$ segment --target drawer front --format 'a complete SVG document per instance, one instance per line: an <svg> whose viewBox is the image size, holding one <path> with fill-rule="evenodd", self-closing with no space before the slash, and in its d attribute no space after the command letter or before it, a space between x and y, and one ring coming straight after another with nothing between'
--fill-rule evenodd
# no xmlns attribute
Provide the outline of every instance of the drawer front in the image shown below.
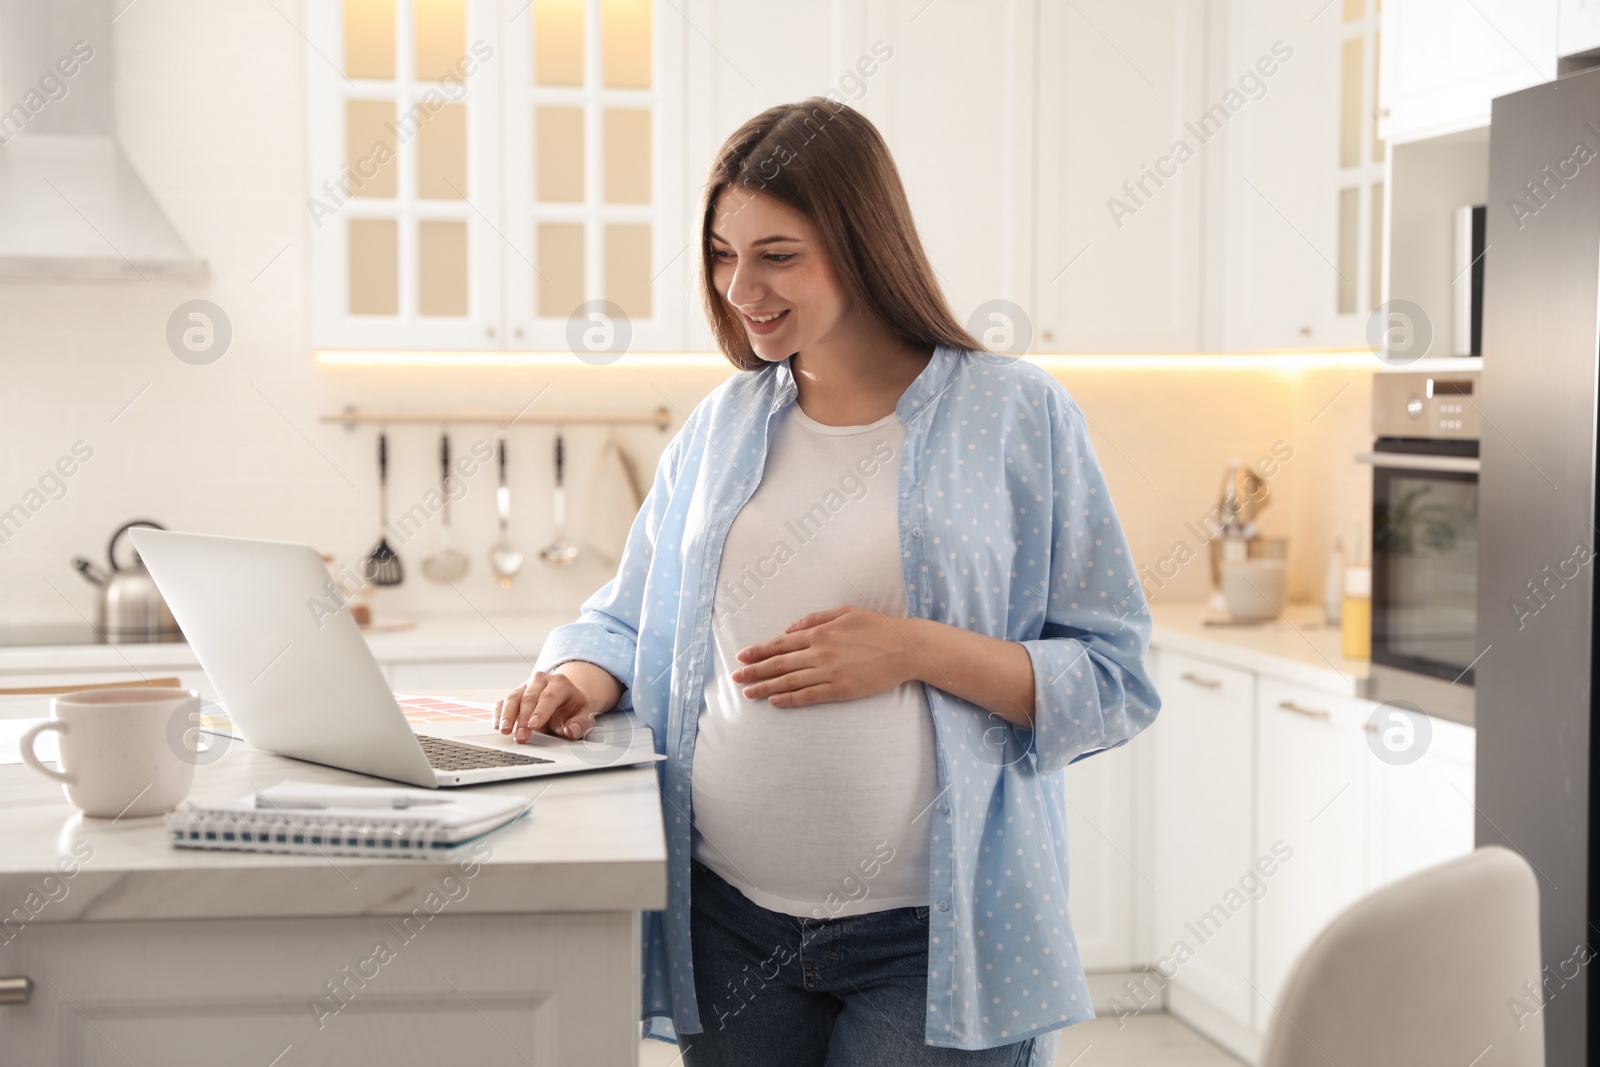
<svg viewBox="0 0 1600 1067"><path fill-rule="evenodd" d="M1232 667L1218 665L1202 659L1162 649L1156 659L1156 672L1158 687L1163 699L1163 715L1168 706L1196 706L1209 701L1216 705L1232 705L1241 701L1247 705L1253 700L1255 677L1252 673Z"/></svg>
<svg viewBox="0 0 1600 1067"><path fill-rule="evenodd" d="M324 919L31 924L0 948L0 974L33 979L28 1003L0 1005L5 1063L120 1065L308 1064L421 1063L633 1065L638 1052L639 918L629 913L482 916L452 912L470 906L471 881L442 863L437 890L417 899L408 915Z"/></svg>

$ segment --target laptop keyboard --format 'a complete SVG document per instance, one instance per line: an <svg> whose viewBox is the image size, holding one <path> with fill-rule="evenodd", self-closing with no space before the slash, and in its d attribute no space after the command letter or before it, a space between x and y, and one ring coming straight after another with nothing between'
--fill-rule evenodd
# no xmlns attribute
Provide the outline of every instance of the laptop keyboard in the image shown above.
<svg viewBox="0 0 1600 1067"><path fill-rule="evenodd" d="M551 763L556 761L535 756L455 742L429 735L417 735L418 740L430 765L437 770L456 771Z"/></svg>

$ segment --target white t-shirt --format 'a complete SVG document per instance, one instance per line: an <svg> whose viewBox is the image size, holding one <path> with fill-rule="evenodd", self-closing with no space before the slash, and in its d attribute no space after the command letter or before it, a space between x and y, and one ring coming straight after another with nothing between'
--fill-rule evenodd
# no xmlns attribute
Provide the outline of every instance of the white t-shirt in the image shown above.
<svg viewBox="0 0 1600 1067"><path fill-rule="evenodd" d="M713 643L692 766L693 855L761 907L817 919L928 904L928 840L937 783L934 729L924 686L914 680L872 697L795 707L774 706L763 696L751 700L731 677L740 649L772 639L804 615L850 604L904 619L906 611L896 496L904 429L896 414L863 426L828 426L811 419L794 403L777 426L759 487L732 523L724 543L711 622Z"/></svg>

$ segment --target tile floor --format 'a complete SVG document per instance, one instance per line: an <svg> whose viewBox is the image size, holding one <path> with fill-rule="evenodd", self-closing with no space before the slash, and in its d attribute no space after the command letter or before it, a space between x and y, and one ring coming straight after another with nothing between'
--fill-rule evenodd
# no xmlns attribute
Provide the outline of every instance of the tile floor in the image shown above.
<svg viewBox="0 0 1600 1067"><path fill-rule="evenodd" d="M1117 1018L1108 1015L1061 1031L1058 1041L1057 1067L1230 1067L1241 1067L1241 1062L1175 1018L1163 1013L1150 1012L1127 1020L1119 1031ZM639 1061L640 1067L682 1067L677 1048L662 1042L643 1041Z"/></svg>

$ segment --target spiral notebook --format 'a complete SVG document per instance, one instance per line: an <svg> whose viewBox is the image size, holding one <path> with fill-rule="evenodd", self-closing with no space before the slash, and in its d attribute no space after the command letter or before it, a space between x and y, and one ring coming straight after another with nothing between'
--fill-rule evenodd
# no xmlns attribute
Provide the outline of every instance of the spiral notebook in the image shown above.
<svg viewBox="0 0 1600 1067"><path fill-rule="evenodd" d="M445 852L516 820L532 808L532 799L520 796L450 793L418 789L338 786L286 781L231 802L199 804L186 802L165 816L165 827L171 845L185 848L374 856Z"/></svg>

